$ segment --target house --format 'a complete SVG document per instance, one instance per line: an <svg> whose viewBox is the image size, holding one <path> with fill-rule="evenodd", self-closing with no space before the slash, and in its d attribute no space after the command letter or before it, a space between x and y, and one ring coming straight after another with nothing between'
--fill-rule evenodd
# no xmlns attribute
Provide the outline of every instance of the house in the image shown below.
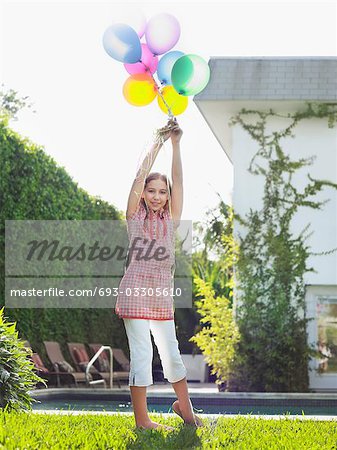
<svg viewBox="0 0 337 450"><path fill-rule="evenodd" d="M196 105L233 165L234 173L233 206L242 217L251 209L260 209L263 191L263 177L250 174L247 170L249 163L258 148L257 143L239 124L229 127L228 121L243 108L266 111L272 109L279 113L285 114L305 109L307 101L316 102L337 103L337 57L211 57L209 63L212 78L206 88L193 99ZM309 387L313 391L337 391L337 252L322 256L311 256L308 265L314 267L317 273L309 272L305 274L307 317L313 317L308 326L308 338L325 356L320 360L312 360L309 373L310 383ZM337 126L329 129L326 118L301 120L294 130L295 137L282 140L282 149L294 158L316 156L314 163L293 181L299 188L308 182L307 175L308 170L313 178L324 179L337 183ZM325 188L316 196L316 200L330 199L320 211L302 207L294 219L292 231L297 234L310 222L313 233L307 241L313 252L320 252L337 248L337 191L331 188ZM271 126L277 129L285 127L286 119L274 117Z"/></svg>

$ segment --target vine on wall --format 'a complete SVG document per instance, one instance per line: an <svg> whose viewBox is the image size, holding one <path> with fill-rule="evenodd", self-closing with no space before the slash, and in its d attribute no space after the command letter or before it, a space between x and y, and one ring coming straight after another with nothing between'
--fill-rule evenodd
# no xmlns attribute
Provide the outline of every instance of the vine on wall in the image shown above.
<svg viewBox="0 0 337 450"><path fill-rule="evenodd" d="M294 160L282 149L281 140L290 137L295 137L293 133L296 126L300 121L311 118L326 119L329 127L333 128L337 121L337 111L336 104L307 103L304 111L283 115L270 110L266 112L244 109L231 119L230 125L240 124L258 144L258 149L251 161L248 169L251 174L264 176L264 188L262 210L252 210L243 218L236 214L236 218L246 231L244 236L238 235L239 249L239 257L235 268L237 285L235 315L240 334L240 340L237 345L233 371L228 382L228 390L255 391L302 392L308 391L308 364L311 357L318 355L316 347L308 345L307 330L308 320L306 311L304 274L315 270L308 266L308 257L313 254L307 244L309 224L296 236L291 231L291 223L300 207L322 209L326 201L318 201L313 197L326 186L337 190L337 185L331 181L314 179L308 173L308 182L302 190L294 186L293 181L294 174L314 162L313 157ZM267 132L268 120L272 118L289 119L289 125L280 131ZM257 116L257 121L251 124L252 118ZM319 253L328 254L336 249Z"/></svg>

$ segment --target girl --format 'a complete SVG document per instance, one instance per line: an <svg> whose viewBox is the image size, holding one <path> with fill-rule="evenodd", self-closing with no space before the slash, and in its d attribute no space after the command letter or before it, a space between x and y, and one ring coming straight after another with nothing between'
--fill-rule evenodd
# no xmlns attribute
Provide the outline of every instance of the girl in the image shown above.
<svg viewBox="0 0 337 450"><path fill-rule="evenodd" d="M188 392L185 369L179 350L175 330L173 300L172 296L174 261L174 232L179 224L183 205L183 187L182 166L180 154L180 142L183 132L175 119L170 119L166 127L160 130L161 140L153 145L141 165L134 181L129 195L126 215L129 239L133 250L128 259L128 265L119 286L119 293L116 305L116 313L123 319L130 349L130 373L129 382L136 426L142 428L157 428L162 426L150 419L147 409L146 387L152 384L152 364L153 352L150 331L152 334L160 356L165 376L173 386L178 399L172 406L173 411L181 417L185 423L197 426L202 426L201 419L194 415ZM172 187L164 174L156 173L149 173L157 155L164 142L171 137L173 153L172 160ZM151 248L153 257L144 258L145 252ZM173 429L165 425L165 429ZM144 249L143 254L138 250Z"/></svg>

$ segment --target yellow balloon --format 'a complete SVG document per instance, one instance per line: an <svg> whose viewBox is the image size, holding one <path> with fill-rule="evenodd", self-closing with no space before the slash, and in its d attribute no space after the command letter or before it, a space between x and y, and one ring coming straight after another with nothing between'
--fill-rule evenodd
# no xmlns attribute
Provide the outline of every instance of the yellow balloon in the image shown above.
<svg viewBox="0 0 337 450"><path fill-rule="evenodd" d="M188 97L181 95L176 91L172 85L169 85L164 87L161 93L165 101L170 108L173 115L175 116L180 114L184 112L188 105ZM163 100L158 93L157 101L159 106L164 113L167 114L169 113L167 108Z"/></svg>
<svg viewBox="0 0 337 450"><path fill-rule="evenodd" d="M151 76L145 73L131 75L124 84L123 89L123 94L125 98L131 105L138 106L143 106L147 105L153 101L157 94L157 88L155 83Z"/></svg>

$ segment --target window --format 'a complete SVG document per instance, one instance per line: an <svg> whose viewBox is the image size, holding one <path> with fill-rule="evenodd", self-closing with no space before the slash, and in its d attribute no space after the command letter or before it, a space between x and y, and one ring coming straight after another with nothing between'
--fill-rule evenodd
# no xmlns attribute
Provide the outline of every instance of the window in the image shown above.
<svg viewBox="0 0 337 450"><path fill-rule="evenodd" d="M316 308L317 322L318 350L323 354L319 362L319 371L323 373L337 373L337 297L327 296L317 296Z"/></svg>

